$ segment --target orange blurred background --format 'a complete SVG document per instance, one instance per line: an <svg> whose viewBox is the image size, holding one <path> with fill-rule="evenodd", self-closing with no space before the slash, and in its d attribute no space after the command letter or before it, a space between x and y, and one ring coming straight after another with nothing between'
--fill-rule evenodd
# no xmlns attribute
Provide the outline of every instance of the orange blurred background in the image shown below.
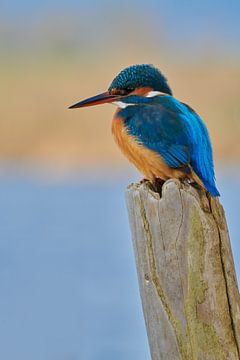
<svg viewBox="0 0 240 360"><path fill-rule="evenodd" d="M126 13L124 6L103 2L101 7L96 1L88 5L82 4L82 10L74 15L69 8L52 9L54 2L49 4L49 10L45 4L37 14L33 4L28 18L24 13L16 19L2 19L3 38L1 42L3 49L0 65L1 84L0 89L1 104L0 113L0 159L5 162L55 169L64 173L83 167L124 167L129 166L113 143L110 131L111 118L115 109L108 105L73 111L67 110L67 106L79 100L106 90L114 76L124 67L138 63L152 63L160 68L167 77L176 97L192 106L201 116L207 124L213 144L215 159L224 162L238 162L240 157L240 104L238 100L240 96L239 78L240 74L239 55L234 47L234 37L229 41L226 24L226 30L215 18L215 30L211 29L211 16L205 17L205 24L200 17L191 31L175 14L171 19L171 6L165 6L165 13L160 11L162 7L154 1L156 9L146 10L143 6L135 7L129 3ZM178 6L183 17L185 11L184 6ZM178 35L178 27L182 28L182 37ZM214 5L208 11L214 11ZM158 9L159 13L153 13Z"/></svg>

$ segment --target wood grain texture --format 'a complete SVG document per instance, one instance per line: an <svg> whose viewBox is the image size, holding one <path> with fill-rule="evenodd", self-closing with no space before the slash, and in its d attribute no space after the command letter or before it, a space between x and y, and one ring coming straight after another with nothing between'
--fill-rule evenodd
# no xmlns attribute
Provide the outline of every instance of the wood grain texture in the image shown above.
<svg viewBox="0 0 240 360"><path fill-rule="evenodd" d="M182 184L177 180L169 180L163 186L161 199L159 194L150 190L148 184L141 184L131 185L126 192L126 196L133 241L141 296L152 360L227 360L240 360L240 301L230 243L224 212L217 198L214 199L188 185Z"/></svg>

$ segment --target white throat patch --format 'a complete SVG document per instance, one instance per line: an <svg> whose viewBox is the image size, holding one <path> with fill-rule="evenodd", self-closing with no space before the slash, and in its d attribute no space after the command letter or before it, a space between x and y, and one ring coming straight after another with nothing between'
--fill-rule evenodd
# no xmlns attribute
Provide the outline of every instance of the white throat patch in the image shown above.
<svg viewBox="0 0 240 360"><path fill-rule="evenodd" d="M125 103L121 101L114 101L111 103L123 109L129 106L132 106L137 104Z"/></svg>
<svg viewBox="0 0 240 360"><path fill-rule="evenodd" d="M164 93L157 91L151 91L147 93L146 96L147 97L149 98L161 95L166 95Z"/></svg>
<svg viewBox="0 0 240 360"><path fill-rule="evenodd" d="M111 103L123 109L129 106L133 106L138 104L130 103L126 103L122 101L114 101ZM161 95L166 95L166 94L159 91L151 91L147 93L144 97L150 98Z"/></svg>

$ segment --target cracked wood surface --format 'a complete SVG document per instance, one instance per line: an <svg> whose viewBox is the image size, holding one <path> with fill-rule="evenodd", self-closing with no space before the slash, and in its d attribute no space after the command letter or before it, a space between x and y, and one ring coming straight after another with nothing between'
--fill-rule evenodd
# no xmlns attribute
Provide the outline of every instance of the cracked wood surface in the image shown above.
<svg viewBox="0 0 240 360"><path fill-rule="evenodd" d="M132 234L140 291L152 360L240 360L240 301L227 226L223 209L218 199L214 199L188 185L181 184L176 180L169 180L163 185L161 199L159 194L151 191L147 183L130 185L126 193L126 197Z"/></svg>

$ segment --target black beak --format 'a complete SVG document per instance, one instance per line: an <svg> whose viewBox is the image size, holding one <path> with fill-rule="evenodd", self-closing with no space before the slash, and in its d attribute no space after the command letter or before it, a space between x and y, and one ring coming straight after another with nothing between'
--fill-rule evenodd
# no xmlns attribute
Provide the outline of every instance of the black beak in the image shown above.
<svg viewBox="0 0 240 360"><path fill-rule="evenodd" d="M108 91L92 97L79 102L69 107L69 109L71 109L85 107L96 105L113 102L115 100L121 97L117 95L111 95Z"/></svg>

